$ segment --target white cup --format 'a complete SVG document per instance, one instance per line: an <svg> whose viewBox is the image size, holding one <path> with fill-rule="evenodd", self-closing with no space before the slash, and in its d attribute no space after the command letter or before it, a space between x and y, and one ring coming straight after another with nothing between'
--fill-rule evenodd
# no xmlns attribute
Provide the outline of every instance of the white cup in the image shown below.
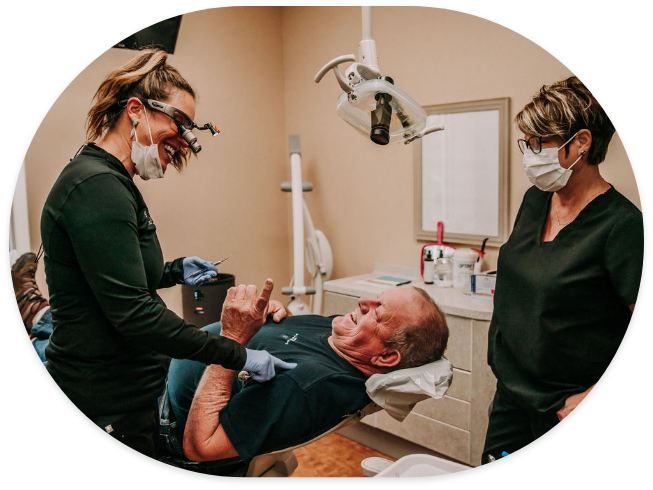
<svg viewBox="0 0 653 490"><path fill-rule="evenodd" d="M478 254L469 248L458 248L454 251L453 258L453 287L465 290L471 291L471 276L473 273Z"/></svg>

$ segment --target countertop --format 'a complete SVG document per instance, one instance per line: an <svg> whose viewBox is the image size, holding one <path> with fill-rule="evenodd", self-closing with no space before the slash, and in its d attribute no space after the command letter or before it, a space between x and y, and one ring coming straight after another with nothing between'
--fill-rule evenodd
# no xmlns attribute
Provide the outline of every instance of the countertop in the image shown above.
<svg viewBox="0 0 653 490"><path fill-rule="evenodd" d="M394 288L398 286L376 284L368 281L369 279L383 275L390 275L403 278L410 279L411 283L400 287L416 286L425 290L446 314L470 318L478 320L491 320L493 308L493 297L484 295L474 295L455 288L441 288L431 284L425 284L418 268L414 268L387 264L375 263L373 272L361 275L326 281L323 286L324 291L328 292L360 297L377 297L383 292Z"/></svg>

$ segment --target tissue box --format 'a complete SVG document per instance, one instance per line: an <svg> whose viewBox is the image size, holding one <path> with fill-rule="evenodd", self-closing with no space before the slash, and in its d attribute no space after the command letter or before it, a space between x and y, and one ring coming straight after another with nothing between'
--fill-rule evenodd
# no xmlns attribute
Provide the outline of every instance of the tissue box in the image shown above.
<svg viewBox="0 0 653 490"><path fill-rule="evenodd" d="M495 290L496 284L496 274L473 274L471 277L471 289L472 293L479 294L493 295Z"/></svg>

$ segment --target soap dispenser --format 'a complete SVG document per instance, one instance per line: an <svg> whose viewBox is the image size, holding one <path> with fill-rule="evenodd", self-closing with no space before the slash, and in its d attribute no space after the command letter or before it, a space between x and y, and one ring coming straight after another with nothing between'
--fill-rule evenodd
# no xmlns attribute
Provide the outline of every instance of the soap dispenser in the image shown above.
<svg viewBox="0 0 653 490"><path fill-rule="evenodd" d="M445 288L452 287L452 276L453 266L452 259L444 257L442 250L435 264L435 270L437 274L438 278L437 286Z"/></svg>

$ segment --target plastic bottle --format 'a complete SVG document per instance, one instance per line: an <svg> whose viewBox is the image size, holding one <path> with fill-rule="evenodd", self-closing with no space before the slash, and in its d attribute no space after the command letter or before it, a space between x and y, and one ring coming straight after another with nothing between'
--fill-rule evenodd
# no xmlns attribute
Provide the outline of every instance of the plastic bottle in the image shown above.
<svg viewBox="0 0 653 490"><path fill-rule="evenodd" d="M453 287L461 289L471 293L471 276L473 272L475 263L479 255L467 247L467 249L456 249L453 256Z"/></svg>
<svg viewBox="0 0 653 490"><path fill-rule="evenodd" d="M438 279L437 287L445 288L452 287L452 258L444 258L443 250L440 250L440 254L436 262L435 268Z"/></svg>
<svg viewBox="0 0 653 490"><path fill-rule="evenodd" d="M435 268L435 262L433 258L431 250L426 250L426 255L424 259L424 280L425 284L434 284Z"/></svg>

